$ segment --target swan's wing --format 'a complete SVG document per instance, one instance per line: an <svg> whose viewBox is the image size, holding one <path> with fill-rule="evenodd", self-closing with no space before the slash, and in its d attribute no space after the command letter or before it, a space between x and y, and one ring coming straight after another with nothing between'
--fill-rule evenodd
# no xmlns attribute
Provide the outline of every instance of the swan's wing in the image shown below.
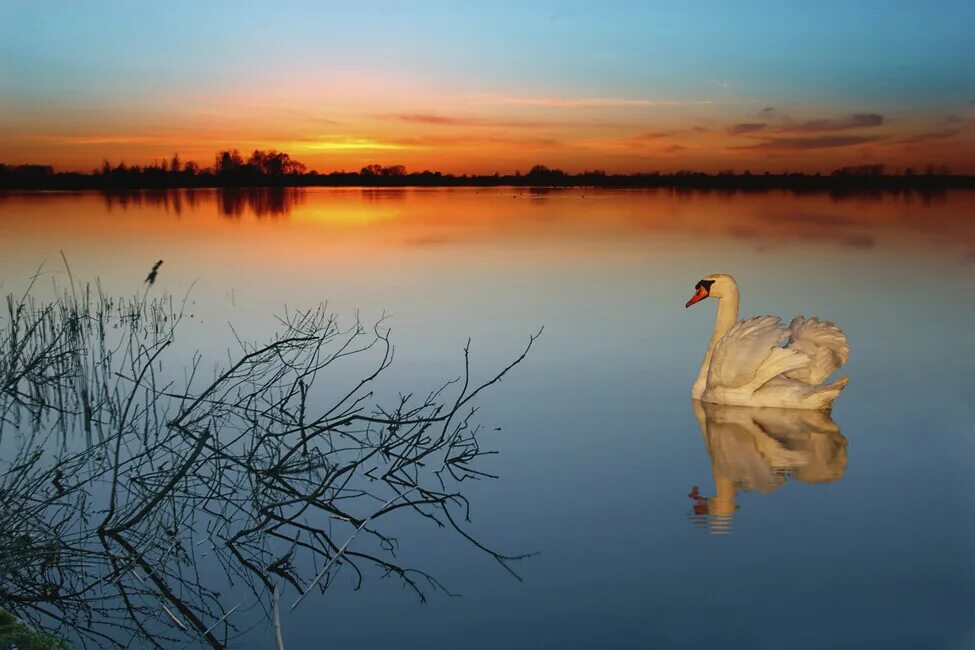
<svg viewBox="0 0 975 650"><path fill-rule="evenodd" d="M809 364L786 373L787 377L812 384L820 384L848 360L849 352L848 342L842 331L830 321L821 321L817 318L807 318L798 315L790 325L790 335L787 349L795 350L807 355L810 359Z"/></svg>
<svg viewBox="0 0 975 650"><path fill-rule="evenodd" d="M737 322L715 345L709 370L708 381L709 386L740 387L760 379L768 374L763 367L769 361L777 361L781 354L773 354L773 350L783 350L777 346L789 336L778 317L760 316ZM794 363L773 374L777 374L793 369Z"/></svg>

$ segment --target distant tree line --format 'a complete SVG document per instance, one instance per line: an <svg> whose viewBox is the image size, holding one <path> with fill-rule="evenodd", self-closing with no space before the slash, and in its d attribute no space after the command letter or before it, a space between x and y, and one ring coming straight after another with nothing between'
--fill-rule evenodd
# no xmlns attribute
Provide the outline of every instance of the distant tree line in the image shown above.
<svg viewBox="0 0 975 650"><path fill-rule="evenodd" d="M246 159L236 148L217 153L212 167L202 168L193 161L182 162L178 154L169 159L143 166L105 163L90 173L59 172L49 165L0 165L0 189L152 189L208 187L401 186L504 186L649 188L660 187L751 190L790 189L800 191L887 190L908 189L931 190L975 187L975 176L951 174L947 167L929 165L922 169L908 168L899 173L889 173L882 163L842 167L828 174L791 172L736 173L730 170L712 173L684 170L668 173L656 171L627 174L611 174L599 169L574 174L539 164L525 173L482 175L455 175L432 171L408 172L405 166L370 164L357 171L316 172L284 152L255 150Z"/></svg>

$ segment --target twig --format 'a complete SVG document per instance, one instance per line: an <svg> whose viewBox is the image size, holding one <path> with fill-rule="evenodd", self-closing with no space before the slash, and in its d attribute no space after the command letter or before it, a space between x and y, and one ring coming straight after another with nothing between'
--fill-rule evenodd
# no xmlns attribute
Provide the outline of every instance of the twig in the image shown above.
<svg viewBox="0 0 975 650"><path fill-rule="evenodd" d="M363 520L346 542L342 545L331 559L323 568L309 586L303 591L289 609L293 611L302 600L321 579L331 567L344 553L348 546L353 540L365 527L374 516L398 499L418 488L414 487L402 493L398 494L387 501L379 508L377 512Z"/></svg>

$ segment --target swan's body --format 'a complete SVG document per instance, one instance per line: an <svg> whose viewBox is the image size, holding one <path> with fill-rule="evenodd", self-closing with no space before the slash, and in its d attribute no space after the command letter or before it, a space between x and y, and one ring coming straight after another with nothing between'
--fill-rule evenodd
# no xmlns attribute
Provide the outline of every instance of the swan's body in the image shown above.
<svg viewBox="0 0 975 650"><path fill-rule="evenodd" d="M697 292L687 304L689 306L707 297L717 297L719 302L714 330L696 381L692 389L692 398L706 402L733 405L827 410L849 380L843 377L829 384L823 384L824 380L847 361L849 352L846 336L831 322L797 316L787 328L778 317L762 316L738 321L739 294L737 285L731 276L723 274L709 275L697 285Z"/></svg>

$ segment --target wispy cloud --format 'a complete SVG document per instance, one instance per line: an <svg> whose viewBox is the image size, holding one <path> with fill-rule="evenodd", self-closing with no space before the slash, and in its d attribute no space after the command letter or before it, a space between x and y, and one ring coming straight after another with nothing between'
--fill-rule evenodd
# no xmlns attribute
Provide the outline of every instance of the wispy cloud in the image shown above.
<svg viewBox="0 0 975 650"><path fill-rule="evenodd" d="M957 128L953 129L944 129L920 133L901 139L895 141L895 143L902 144L918 144L948 139L952 138L960 133L962 129Z"/></svg>
<svg viewBox="0 0 975 650"><path fill-rule="evenodd" d="M389 120L417 125L448 128L457 127L492 129L557 129L561 128L582 129L631 129L634 125L623 122L615 122L581 116L577 119L517 119L465 114L454 114L415 112L405 112L401 113L379 114L373 117L382 120Z"/></svg>
<svg viewBox="0 0 975 650"><path fill-rule="evenodd" d="M832 119L816 119L782 125L775 130L782 133L816 133L864 128L875 127L884 124L884 117L876 113L857 113L845 117Z"/></svg>
<svg viewBox="0 0 975 650"><path fill-rule="evenodd" d="M485 117L469 116L458 116L429 113L397 113L380 117L408 123L434 126L455 127L511 128L536 128L574 126L591 126L590 122L578 122L574 123L549 121L527 120L494 119Z"/></svg>
<svg viewBox="0 0 975 650"><path fill-rule="evenodd" d="M644 142L653 141L666 138L675 135L675 131L657 131L655 132L646 132L640 133L632 137L632 140L639 142Z"/></svg>
<svg viewBox="0 0 975 650"><path fill-rule="evenodd" d="M116 144L142 144L161 143L165 140L159 136L145 135L118 135L96 134L39 134L26 136L27 139L38 142L69 145L93 145Z"/></svg>
<svg viewBox="0 0 975 650"><path fill-rule="evenodd" d="M543 137L512 137L490 136L473 136L466 134L462 135L423 135L400 139L395 141L407 148L422 148L467 147L481 147L501 145L529 149L545 149L555 147L562 144L559 140Z"/></svg>
<svg viewBox="0 0 975 650"><path fill-rule="evenodd" d="M749 122L744 123L740 123L733 125L726 130L727 133L731 135L737 135L751 133L766 129L767 123Z"/></svg>
<svg viewBox="0 0 975 650"><path fill-rule="evenodd" d="M469 118L462 118L431 114L397 114L389 117L405 122L423 124L446 126L468 126L477 121Z"/></svg>
<svg viewBox="0 0 975 650"><path fill-rule="evenodd" d="M583 108L618 107L648 107L671 106L709 105L714 103L709 100L686 100L612 97L588 97L574 98L552 97L535 97L496 95L478 95L471 98L494 103L575 109Z"/></svg>
<svg viewBox="0 0 975 650"><path fill-rule="evenodd" d="M839 135L837 136L826 136L798 138L767 138L755 144L732 147L730 149L775 152L783 152L800 151L835 148L877 142L881 138L874 136L859 136L851 135L845 136Z"/></svg>

